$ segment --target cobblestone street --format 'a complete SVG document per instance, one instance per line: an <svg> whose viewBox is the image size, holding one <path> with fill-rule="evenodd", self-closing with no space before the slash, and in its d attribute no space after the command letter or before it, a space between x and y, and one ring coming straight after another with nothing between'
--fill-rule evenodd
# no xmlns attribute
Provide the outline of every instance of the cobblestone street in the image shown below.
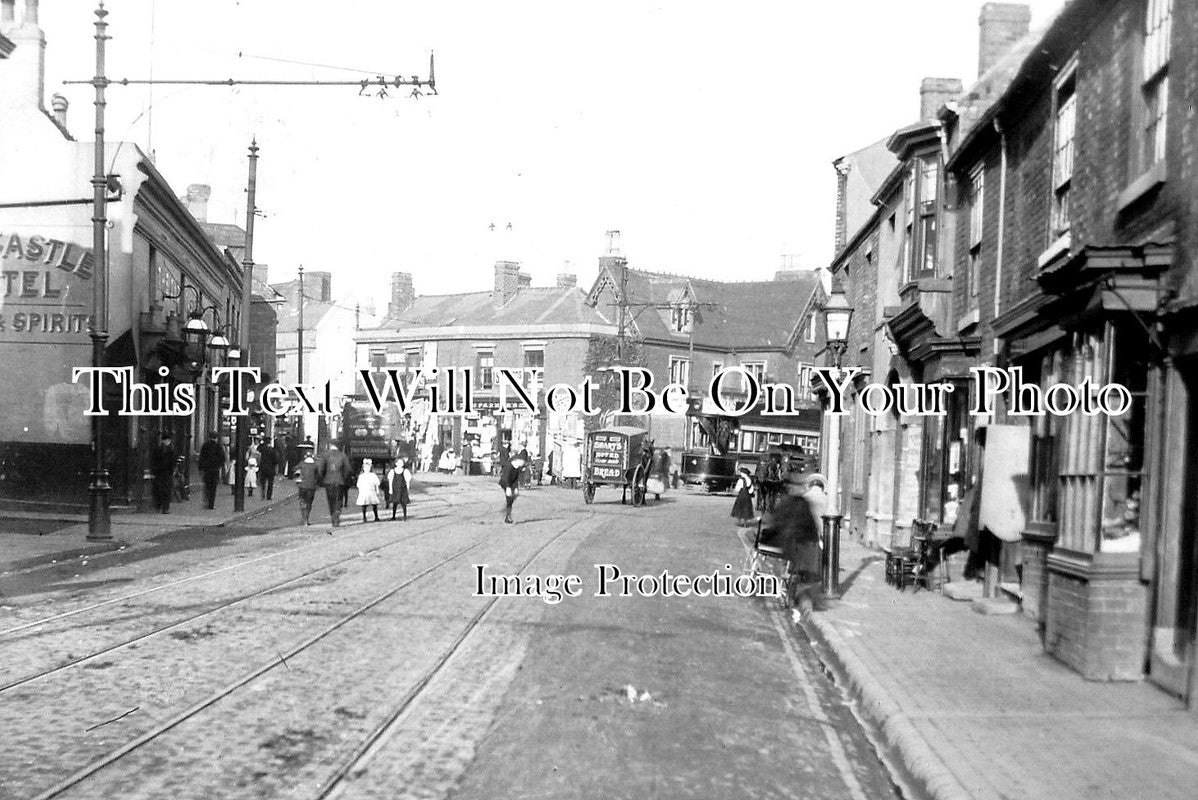
<svg viewBox="0 0 1198 800"><path fill-rule="evenodd" d="M0 798L495 797L748 797L881 798L898 796L874 749L806 642L772 600L725 597L596 597L596 564L613 564L626 574L742 572L746 554L727 513L727 498L671 493L641 509L623 506L611 490L585 506L579 493L547 487L528 490L516 506L516 525L503 525L500 494L489 479L446 479L419 487L409 521L362 524L352 516L334 532L318 503L317 524L297 527L294 502L222 529L184 529L97 559L25 565L0 577L0 727L10 733L0 757ZM476 597L476 564L495 575L580 575L583 591L552 605L537 596Z"/></svg>

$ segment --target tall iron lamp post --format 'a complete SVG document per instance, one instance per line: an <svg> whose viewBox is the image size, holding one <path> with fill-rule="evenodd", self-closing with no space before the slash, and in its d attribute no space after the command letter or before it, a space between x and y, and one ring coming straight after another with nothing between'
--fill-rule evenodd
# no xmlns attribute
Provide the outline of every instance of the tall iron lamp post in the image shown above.
<svg viewBox="0 0 1198 800"><path fill-rule="evenodd" d="M840 415L831 415L829 425L829 434L825 449L827 454L828 504L823 517L823 535L824 539L823 558L823 585L825 597L839 598L839 548L842 517L840 510L840 479L839 472L840 452ZM842 288L835 285L823 308L826 346L832 357L833 366L838 380L847 346L847 339L853 311Z"/></svg>

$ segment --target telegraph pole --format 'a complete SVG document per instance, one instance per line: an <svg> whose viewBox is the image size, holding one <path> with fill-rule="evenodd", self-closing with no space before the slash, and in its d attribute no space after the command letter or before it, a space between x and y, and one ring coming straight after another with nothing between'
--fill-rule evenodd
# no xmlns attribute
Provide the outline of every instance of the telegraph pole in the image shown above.
<svg viewBox="0 0 1198 800"><path fill-rule="evenodd" d="M105 44L108 37L104 0L99 0L95 13L96 73L90 80L63 80L64 85L92 84L95 91L95 129L93 189L93 243L94 277L92 309L89 332L92 343L92 367L105 366L108 334L108 263L106 245L108 176L104 167L105 154L105 89L112 84L126 85L280 86L303 87L318 86L359 87L359 95L367 95L369 90L374 90L374 97L387 98L388 90L411 86L411 96L436 95L434 57L430 54L428 78L377 75L357 80L290 80L188 79L180 80L107 78L105 68ZM110 496L111 487L107 467L105 416L97 415L91 418L91 441L94 460L89 479L89 497L88 540L111 541ZM252 259L249 247L253 223L253 200L248 207L246 263L249 267L243 276L248 287L252 270ZM302 320L302 270L301 266L301 291L299 369L301 382L303 366ZM244 301L242 312L243 344L248 346L244 333L249 311L249 301ZM240 450L244 428L238 427L238 444ZM235 481L242 480L244 470L239 469ZM241 493L235 491L235 505L240 501ZM71 205L73 201L46 205Z"/></svg>
<svg viewBox="0 0 1198 800"><path fill-rule="evenodd" d="M95 13L96 73L92 81L95 91L95 129L93 191L93 245L94 275L92 313L89 335L92 341L92 367L105 366L108 321L107 306L108 263L106 245L107 205L107 177L104 163L105 155L104 133L105 127L106 88L105 67L106 17L108 13L101 0ZM106 450L106 416L96 415L91 418L91 433L94 462L89 482L89 511L87 539L97 541L112 540L110 512L110 486ZM103 380L97 373L92 380Z"/></svg>
<svg viewBox="0 0 1198 800"><path fill-rule="evenodd" d="M304 301L305 297L304 290L304 270L301 263L298 268L298 293L297 297L298 307L297 350L297 383L302 385L304 378ZM297 435L297 444L302 443L304 434L304 419L302 413L298 416Z"/></svg>
<svg viewBox="0 0 1198 800"><path fill-rule="evenodd" d="M245 358L242 366L249 366L249 320L252 297L252 284L254 267L253 256L253 243L255 215L257 158L258 148L255 136L249 148L245 240L245 250L243 258L242 294L238 338ZM245 485L247 461L249 417L245 415L237 417L235 441L237 449L235 459L234 512L242 512L245 506Z"/></svg>

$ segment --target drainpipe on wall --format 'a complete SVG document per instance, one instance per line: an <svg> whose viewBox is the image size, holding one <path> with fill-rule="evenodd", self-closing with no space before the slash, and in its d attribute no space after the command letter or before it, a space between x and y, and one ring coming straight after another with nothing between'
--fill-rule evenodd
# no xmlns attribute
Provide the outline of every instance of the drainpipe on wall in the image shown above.
<svg viewBox="0 0 1198 800"><path fill-rule="evenodd" d="M995 131L1000 138L999 206L998 210L994 304L993 309L994 317L999 317L1001 304L1001 285L1003 270L1005 219L1005 207L1007 164L1008 149L1006 135L997 117L993 121ZM994 344L997 355L997 339Z"/></svg>

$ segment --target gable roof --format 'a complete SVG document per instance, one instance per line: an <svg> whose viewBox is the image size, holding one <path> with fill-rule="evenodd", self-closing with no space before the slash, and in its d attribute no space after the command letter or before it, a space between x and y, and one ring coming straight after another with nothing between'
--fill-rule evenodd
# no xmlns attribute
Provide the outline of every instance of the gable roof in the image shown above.
<svg viewBox="0 0 1198 800"><path fill-rule="evenodd" d="M298 303L299 281L294 280L270 285L268 288L277 298L281 297L284 301L275 305L278 323L277 331L279 335L297 332L299 327L299 312ZM332 301L323 301L309 296L304 299L304 325L306 330L313 330L335 305ZM305 286L305 294L309 291Z"/></svg>
<svg viewBox="0 0 1198 800"><path fill-rule="evenodd" d="M693 333L695 346L731 351L785 349L789 343L799 316L820 283L817 272L801 272L785 280L726 282L627 268L628 301L634 306L627 312L634 330L647 340L690 342L690 334L673 331L670 326L670 307L687 291L701 306L696 311ZM617 312L614 306L620 284L620 274L603 267L587 300L614 319ZM603 296L610 293L613 297L604 304Z"/></svg>
<svg viewBox="0 0 1198 800"><path fill-rule="evenodd" d="M888 146L889 136L856 151L837 158L833 163L838 170L847 170L845 182L845 239L850 239L860 228L866 224L875 211L874 196L900 163Z"/></svg>
<svg viewBox="0 0 1198 800"><path fill-rule="evenodd" d="M437 295L421 295L416 297L411 306L393 317L385 318L378 330L399 330L413 328L462 326L466 325L491 327L507 325L524 330L531 325L563 325L583 323L610 325L610 321L602 311L585 304L586 296L581 287L567 287L522 287L503 305L496 308L490 291Z"/></svg>

